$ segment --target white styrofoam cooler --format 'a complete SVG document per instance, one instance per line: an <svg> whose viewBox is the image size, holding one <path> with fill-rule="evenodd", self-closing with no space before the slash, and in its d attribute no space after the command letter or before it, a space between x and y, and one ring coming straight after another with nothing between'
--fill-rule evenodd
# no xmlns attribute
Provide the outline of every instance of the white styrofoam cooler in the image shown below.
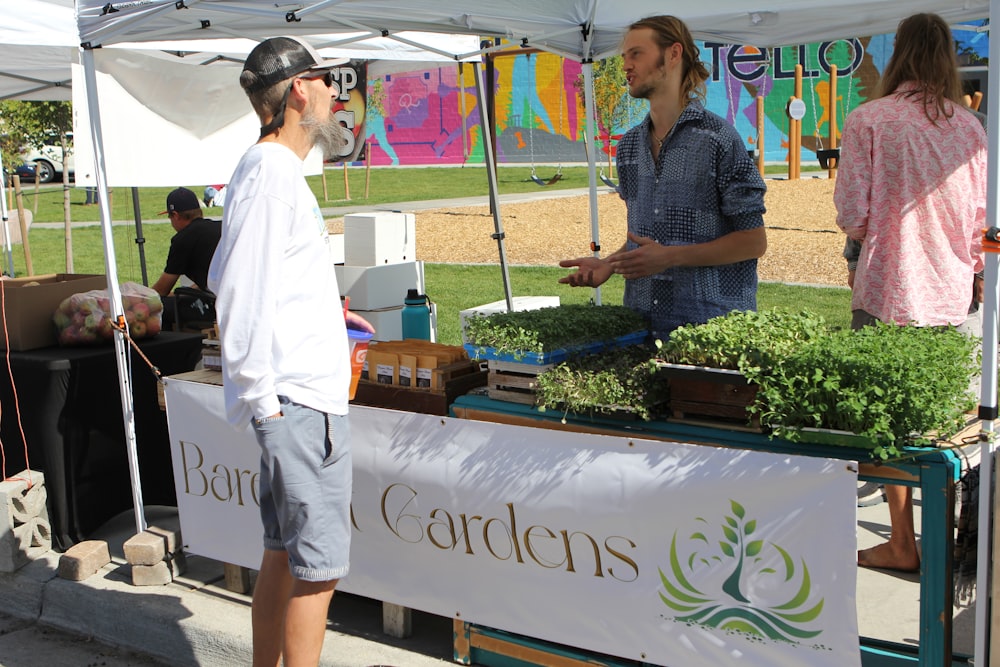
<svg viewBox="0 0 1000 667"><path fill-rule="evenodd" d="M351 310L365 319L374 326L375 330L373 340L380 341L402 340L402 306L373 310L355 310L352 303Z"/></svg>
<svg viewBox="0 0 1000 667"><path fill-rule="evenodd" d="M330 241L332 264L345 264L345 253L344 234L341 233L337 234L329 234Z"/></svg>
<svg viewBox="0 0 1000 667"><path fill-rule="evenodd" d="M557 296L521 296L512 298L513 311L520 311L535 310L550 307L558 307L561 299ZM459 311L463 343L467 343L466 326L467 320L474 315L487 315L499 312L506 312L508 307L505 299Z"/></svg>
<svg viewBox="0 0 1000 667"><path fill-rule="evenodd" d="M416 261L415 242L415 216L411 213L389 212L374 212L368 213L344 215L344 263L353 266L375 266Z"/></svg>
<svg viewBox="0 0 1000 667"><path fill-rule="evenodd" d="M334 267L341 294L351 298L350 305L351 310L374 310L402 306L408 289L416 288L419 293L424 293L424 279L423 262L410 262L372 266L337 265Z"/></svg>

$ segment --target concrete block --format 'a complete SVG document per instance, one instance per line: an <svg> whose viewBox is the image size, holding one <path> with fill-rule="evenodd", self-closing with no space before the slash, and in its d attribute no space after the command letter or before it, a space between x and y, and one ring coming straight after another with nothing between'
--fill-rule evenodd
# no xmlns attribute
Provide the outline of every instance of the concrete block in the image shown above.
<svg viewBox="0 0 1000 667"><path fill-rule="evenodd" d="M171 583L173 578L169 564L162 560L154 565L133 565L131 569L132 573L132 583L136 586L144 586L165 585Z"/></svg>
<svg viewBox="0 0 1000 667"><path fill-rule="evenodd" d="M166 554L172 554L181 550L182 546L182 539L178 521L175 520L169 524L165 523L162 525L152 525L148 527L146 532L161 536L165 539Z"/></svg>
<svg viewBox="0 0 1000 667"><path fill-rule="evenodd" d="M153 566L163 560L167 554L166 540L163 535L146 530L131 537L124 543L123 549L127 562L132 565Z"/></svg>
<svg viewBox="0 0 1000 667"><path fill-rule="evenodd" d="M0 572L14 572L28 562L35 559L51 550L51 531L48 519L46 503L47 497L43 473L26 470L0 483Z"/></svg>
<svg viewBox="0 0 1000 667"><path fill-rule="evenodd" d="M102 540L88 540L76 544L66 551L60 558L58 566L58 575L63 578L74 581L81 581L93 575L111 561L108 543Z"/></svg>
<svg viewBox="0 0 1000 667"><path fill-rule="evenodd" d="M172 582L174 578L182 575L186 570L186 558L183 552L178 552L169 556L154 565L132 565L132 583L136 586L147 586L164 585Z"/></svg>

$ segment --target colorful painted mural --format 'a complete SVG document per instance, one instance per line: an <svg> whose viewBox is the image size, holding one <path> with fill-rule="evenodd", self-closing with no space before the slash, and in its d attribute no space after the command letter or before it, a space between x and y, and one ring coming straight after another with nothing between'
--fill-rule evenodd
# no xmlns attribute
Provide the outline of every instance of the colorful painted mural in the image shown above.
<svg viewBox="0 0 1000 667"><path fill-rule="evenodd" d="M764 97L764 155L767 162L787 161L789 121L785 109L795 90L795 65L802 65L802 98L807 108L802 123L802 161L816 160L816 151L831 147L830 119L834 117L839 132L848 113L873 94L892 49L892 34L768 49L699 41L700 56L713 74L707 86L706 106L733 124L751 151L758 147L756 97ZM364 127L372 165L482 164L483 156L473 66L469 64L388 75L368 82L368 103ZM581 65L545 52L494 58L498 162L508 164L551 165L586 162L585 115L580 91ZM601 165L614 149L606 139L617 136L645 117L646 102L629 98L623 89L621 124L609 130L600 126L594 140ZM965 63L982 63L988 53L988 33L977 31L978 21L967 30L955 30L956 46ZM832 66L836 66L836 100L830 100Z"/></svg>

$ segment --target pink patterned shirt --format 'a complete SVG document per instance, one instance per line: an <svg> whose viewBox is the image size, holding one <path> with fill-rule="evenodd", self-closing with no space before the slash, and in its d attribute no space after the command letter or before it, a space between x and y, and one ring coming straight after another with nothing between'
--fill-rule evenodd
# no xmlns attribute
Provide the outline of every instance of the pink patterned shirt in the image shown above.
<svg viewBox="0 0 1000 667"><path fill-rule="evenodd" d="M967 319L974 274L983 268L981 244L985 217L986 187L986 135L979 120L972 114L957 108L950 119L938 119L938 126L928 121L920 101L900 96L900 92L913 89L913 84L903 84L891 95L861 105L845 121L834 200L838 212L837 225L850 237L863 242L853 289L852 310L862 309L884 322L924 326L959 325Z"/></svg>

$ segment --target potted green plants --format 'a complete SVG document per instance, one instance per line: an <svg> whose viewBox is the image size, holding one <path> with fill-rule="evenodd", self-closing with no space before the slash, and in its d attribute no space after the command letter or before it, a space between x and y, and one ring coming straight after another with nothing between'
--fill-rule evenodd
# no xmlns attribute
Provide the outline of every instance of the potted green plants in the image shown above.
<svg viewBox="0 0 1000 667"><path fill-rule="evenodd" d="M806 312L796 313L773 310L760 312L735 311L702 324L682 326L672 332L667 341L657 341L661 353L655 363L661 374L670 379L670 408L674 417L724 419L745 423L754 420L750 408L756 400L758 385L748 379L748 374L767 367L805 342L823 335L827 330L823 318Z"/></svg>
<svg viewBox="0 0 1000 667"><path fill-rule="evenodd" d="M867 447L883 459L900 454L905 447L932 444L932 434L953 434L965 424L965 412L975 404L968 383L977 370L973 354L976 342L951 328L925 328L880 324L857 331L827 329L821 318L805 312L796 314L773 311L757 313L732 313L700 325L678 328L661 346L660 369L671 376L671 403L690 401L680 377L703 377L727 368L729 373L738 372L745 384L756 388L746 406L746 415L753 417L776 438Z"/></svg>
<svg viewBox="0 0 1000 667"><path fill-rule="evenodd" d="M557 410L568 413L610 416L615 418L651 420L657 416L657 411L667 400L667 386L662 377L653 372L650 363L656 349L647 344L624 347L611 353L588 355L567 360L541 373L537 378L537 406L540 411Z"/></svg>
<svg viewBox="0 0 1000 667"><path fill-rule="evenodd" d="M856 331L832 331L826 336L808 341L765 368L750 369L746 377L760 385L753 411L775 436L795 441L834 442L835 431L860 436L862 442L849 437L839 443L872 447L876 455L883 459L901 454L904 447L933 445L935 435L952 435L965 425L967 412L975 406L975 398L970 390L970 380L978 370L973 354L976 342L952 328L908 327L882 323Z"/></svg>
<svg viewBox="0 0 1000 667"><path fill-rule="evenodd" d="M646 321L630 309L620 306L598 306L582 304L572 304L534 310L505 312L473 317L468 321L466 333L469 341L465 346L471 358L494 359L541 365L556 363L577 354L598 352L602 349L642 342L648 335Z"/></svg>

